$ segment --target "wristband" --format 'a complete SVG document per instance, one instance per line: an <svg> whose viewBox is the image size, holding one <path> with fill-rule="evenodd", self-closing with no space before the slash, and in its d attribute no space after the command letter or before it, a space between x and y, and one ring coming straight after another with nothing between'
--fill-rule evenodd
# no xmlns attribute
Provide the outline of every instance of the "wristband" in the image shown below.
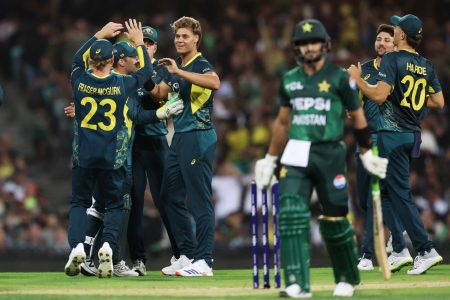
<svg viewBox="0 0 450 300"><path fill-rule="evenodd" d="M354 132L354 136L359 146L365 148L370 149L371 147L372 142L371 141L371 132L368 126L364 127L366 128L359 129L355 129Z"/></svg>

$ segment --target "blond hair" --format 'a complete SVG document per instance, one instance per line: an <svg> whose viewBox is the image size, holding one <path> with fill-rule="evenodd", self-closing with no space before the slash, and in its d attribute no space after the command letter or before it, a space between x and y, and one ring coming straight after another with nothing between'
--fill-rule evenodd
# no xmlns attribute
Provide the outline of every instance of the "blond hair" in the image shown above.
<svg viewBox="0 0 450 300"><path fill-rule="evenodd" d="M202 32L201 25L199 21L191 17L189 17L183 16L170 25L172 26L171 27L174 33L175 33L181 28L185 28L190 29L193 33L193 34L198 36L199 38L197 44L197 49L199 45L202 37Z"/></svg>
<svg viewBox="0 0 450 300"><path fill-rule="evenodd" d="M88 58L88 63L89 67L97 69L102 70L109 64L107 63L111 63L111 59L105 60L100 60Z"/></svg>

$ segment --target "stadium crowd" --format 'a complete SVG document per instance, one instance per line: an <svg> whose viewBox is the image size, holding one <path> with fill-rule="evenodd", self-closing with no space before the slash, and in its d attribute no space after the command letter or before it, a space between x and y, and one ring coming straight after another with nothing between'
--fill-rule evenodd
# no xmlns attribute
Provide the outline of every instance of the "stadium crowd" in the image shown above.
<svg viewBox="0 0 450 300"><path fill-rule="evenodd" d="M61 212L69 206L70 190L65 191L65 198L51 199L46 196L46 190L58 188L53 186L39 186L37 178L31 178L27 169L35 164L45 162L49 168L67 168L67 181L70 181L71 121L64 116L63 109L70 101L69 71L71 58L78 47L107 20L121 22L132 16L157 29L159 34L158 53L165 57L175 57L169 24L180 16L189 15L197 18L202 22L204 35L200 50L207 55L221 78L221 87L214 100L214 121L218 139L213 184L216 219L216 243L220 246L236 248L250 246L249 218L250 206L248 187L253 177L253 167L255 160L262 157L268 147L270 127L277 111L277 93L280 75L295 64L290 43L292 28L298 20L311 17L321 20L331 36L333 49L331 59L344 67L373 58L373 43L377 26L381 23L388 23L390 15L411 12L423 18L426 32L420 51L435 64L445 95L450 95L450 25L448 1L426 1L412 0L402 4L390 0L372 1L294 1L225 1L207 6L200 0L188 1L142 2L138 5L123 7L123 1L111 0L107 6L99 2L80 1L17 1L7 0L0 3L0 80L6 91L14 90L20 96L12 99L5 93L5 102L0 110L14 111L15 102L21 102L28 112L32 113L31 148L26 151L13 145L23 137L6 134L5 127L0 129L0 251L27 249L49 253L67 253L69 249L66 232L67 215ZM444 110L431 112L422 124L422 156L413 161L411 180L413 195L432 240L437 243L450 241L449 225L450 185L450 111L447 106ZM146 193L145 230L151 250L156 251L168 247L150 193ZM363 216L357 202L355 188L354 155L355 141L348 129L345 138L348 146L349 186L354 227L358 236L362 236ZM55 156L66 158L67 165L51 165ZM320 244L317 228L313 227L313 243ZM317 203L312 211L317 215L320 209ZM22 126L12 120L7 126Z"/></svg>

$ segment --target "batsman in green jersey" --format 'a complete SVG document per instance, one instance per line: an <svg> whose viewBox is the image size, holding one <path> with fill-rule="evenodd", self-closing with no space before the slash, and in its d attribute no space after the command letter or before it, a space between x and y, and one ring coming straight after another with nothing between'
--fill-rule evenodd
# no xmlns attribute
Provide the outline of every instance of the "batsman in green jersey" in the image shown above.
<svg viewBox="0 0 450 300"><path fill-rule="evenodd" d="M370 149L370 132L356 90L356 86L352 86L347 71L327 60L326 55L330 48L330 39L322 23L314 19L308 19L298 23L294 29L292 45L299 66L286 73L281 80L280 93L281 106L272 130L271 143L266 157L257 161L255 168L256 182L259 188L269 186L272 181L276 162L285 147L281 162L279 194L279 225L281 260L284 270L286 289L281 292L280 296L298 298L311 297L309 268L310 264L310 211L309 204L313 188L316 188L324 213L319 219L320 230L329 253L333 268L336 286L334 296L353 296L354 288L360 281L357 265L357 252L352 228L346 217L348 210L348 199L345 158L346 149L343 141L344 125L347 110L354 122L355 136L361 148L361 159L366 169L371 173L384 178L388 161L373 155Z"/></svg>
<svg viewBox="0 0 450 300"><path fill-rule="evenodd" d="M409 170L411 158L418 157L419 153L421 140L420 123L427 113L428 108L444 108L444 98L440 84L433 66L430 61L418 54L416 50L422 39L422 22L417 16L409 14L402 17L393 16L390 21L395 25L394 36L394 43L398 48L397 52L388 53L383 57L375 85L370 85L361 78L361 66L350 65L349 71L360 89L365 95L380 105L382 116L378 134L378 145L380 156L387 157L391 162L387 171L386 180L381 181L381 194L383 202L389 201L395 213L404 225L407 232L418 255L415 259L413 268L406 273L411 275L422 274L444 259L437 253L429 239L418 211L412 199L409 181ZM385 219L386 224L390 229L394 226L389 219ZM393 256L402 257L404 253L396 253L394 248Z"/></svg>

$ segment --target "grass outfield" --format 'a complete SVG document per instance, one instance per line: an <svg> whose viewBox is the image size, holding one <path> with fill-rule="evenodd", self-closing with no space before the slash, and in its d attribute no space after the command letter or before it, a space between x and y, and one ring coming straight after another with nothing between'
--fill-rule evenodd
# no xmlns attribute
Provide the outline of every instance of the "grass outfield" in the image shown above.
<svg viewBox="0 0 450 300"><path fill-rule="evenodd" d="M145 299L151 298L158 299L243 299L248 300L255 299L278 299L278 289L265 289L253 290L252 285L252 276L250 270L216 270L213 277L190 278L170 277L163 277L160 272L152 271L145 277L101 279L94 277L85 277L81 275L74 277L68 277L63 272L57 273L14 273L0 272L0 299ZM355 293L354 299L427 299L450 299L450 265L440 265L430 270L426 275L412 276L407 275L405 270L393 275L390 281L385 282L378 271L365 272L361 274L362 280ZM331 298L334 286L331 268L316 268L311 271L313 298Z"/></svg>

